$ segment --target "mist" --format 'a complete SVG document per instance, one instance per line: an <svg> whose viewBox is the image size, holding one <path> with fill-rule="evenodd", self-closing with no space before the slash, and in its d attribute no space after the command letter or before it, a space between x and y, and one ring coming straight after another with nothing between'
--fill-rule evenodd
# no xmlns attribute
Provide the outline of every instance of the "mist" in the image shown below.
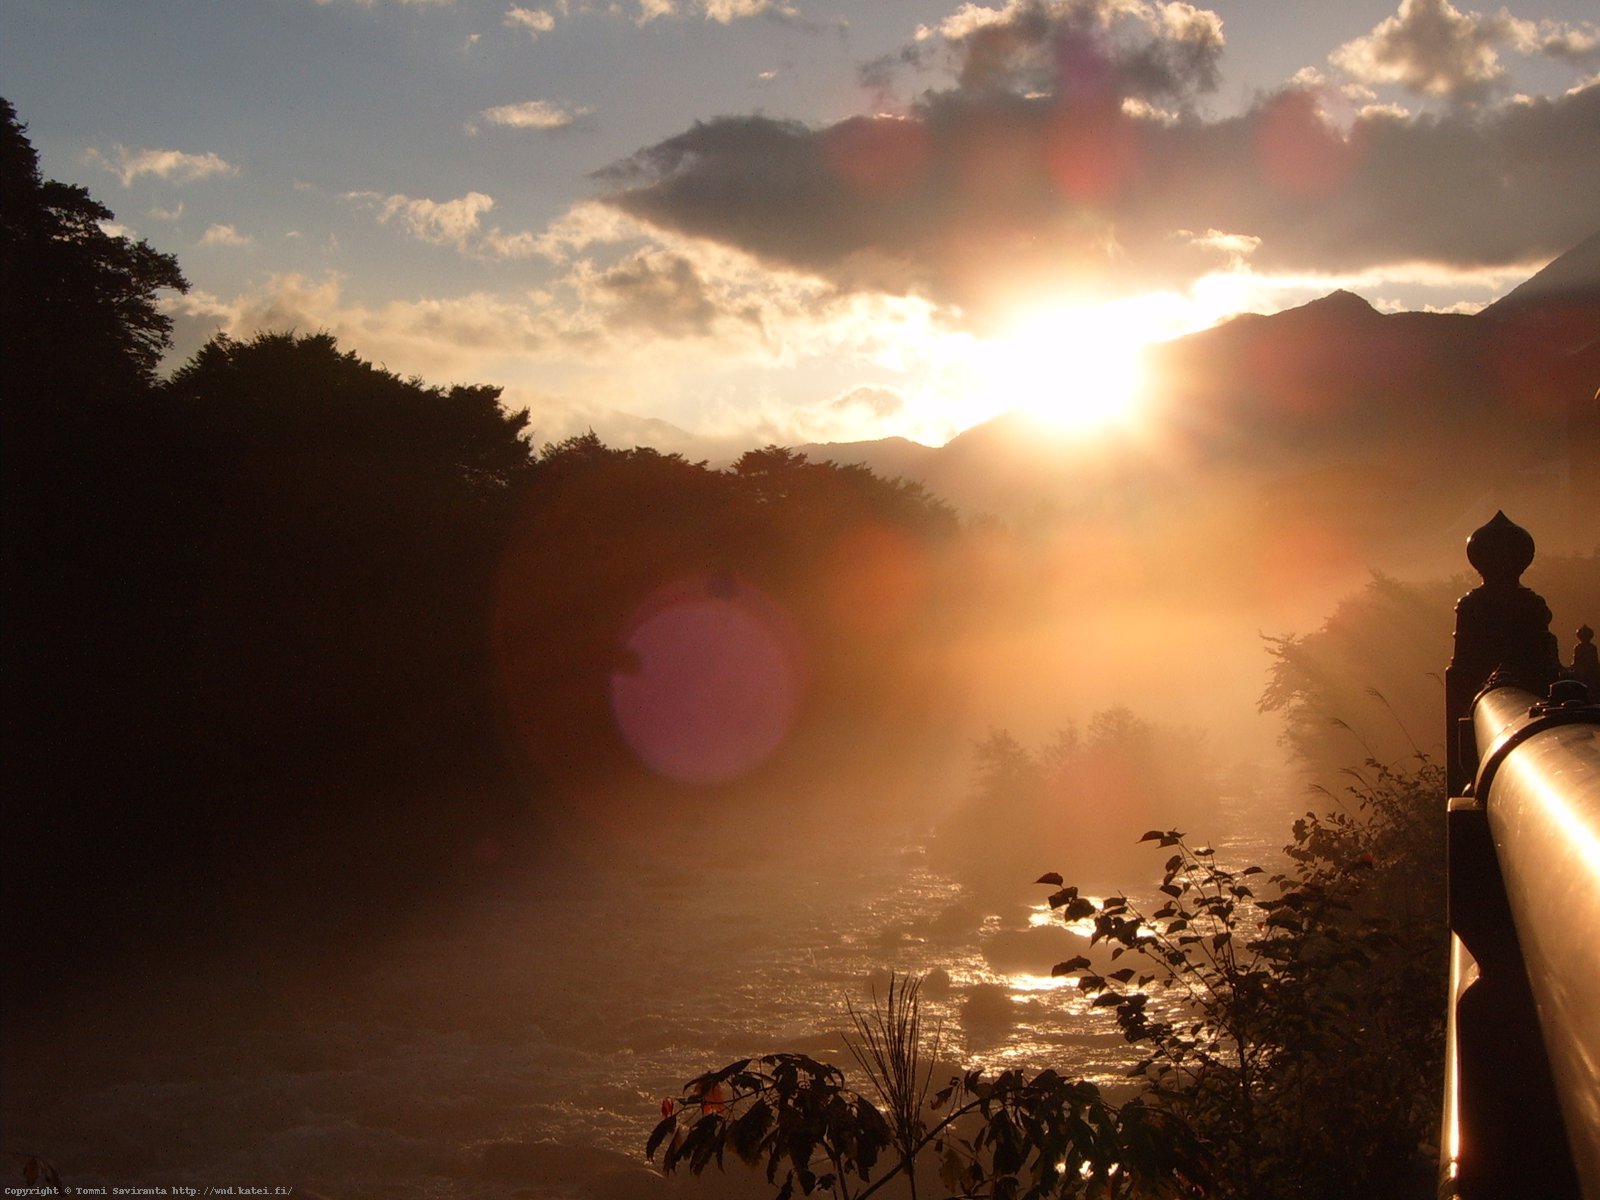
<svg viewBox="0 0 1600 1200"><path fill-rule="evenodd" d="M1166 837L1182 832L1238 866L1280 867L1292 816L1343 797L1348 774L1442 753L1442 689L1464 535L1514 498L1543 547L1528 582L1546 594L1560 635L1599 615L1591 351L1552 341L1526 322L1377 311L1343 294L1273 317L1245 318L1165 348L1143 432L1099 441L1054 440L1012 413L940 447L917 479L824 448L756 447L720 466L584 435L541 445L495 387L403 379L325 334L219 335L167 378L155 374L166 325L148 297L184 283L173 259L102 231L86 193L48 191L11 112L6 136L31 208L27 250L84 287L6 342L6 735L4 1147L21 1173L50 1171L72 1187L231 1186L306 1197L771 1195L760 1174L664 1179L640 1152L667 1099L714 1064L784 1048L844 1062L847 1012L896 977L919 977L944 1066L1045 1067L1123 1089L1135 1056L1110 1015L1055 964L1110 959L1080 924L1049 922L1049 873L1096 897L1158 902ZM142 342L105 333L105 299L144 318Z"/></svg>

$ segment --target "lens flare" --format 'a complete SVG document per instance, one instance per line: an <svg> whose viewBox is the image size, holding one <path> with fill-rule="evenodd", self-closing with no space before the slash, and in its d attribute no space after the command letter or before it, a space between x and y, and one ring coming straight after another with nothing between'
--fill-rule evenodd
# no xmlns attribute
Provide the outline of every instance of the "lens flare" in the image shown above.
<svg viewBox="0 0 1600 1200"><path fill-rule="evenodd" d="M611 707L618 731L638 759L652 771L675 782L704 785L729 782L754 770L781 746L792 727L802 697L804 681L796 634L780 607L752 587L725 575L676 582L654 593L631 619L621 638L623 664L612 670L609 681Z"/></svg>

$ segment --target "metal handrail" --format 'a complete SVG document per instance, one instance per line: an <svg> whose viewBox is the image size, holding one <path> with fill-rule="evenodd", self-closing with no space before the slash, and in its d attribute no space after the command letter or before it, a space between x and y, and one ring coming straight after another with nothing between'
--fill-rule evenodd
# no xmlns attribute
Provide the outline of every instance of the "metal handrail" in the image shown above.
<svg viewBox="0 0 1600 1200"><path fill-rule="evenodd" d="M1468 557L1485 581L1457 604L1456 650L1446 677L1450 923L1452 939L1440 1196L1458 1200L1600 1200L1600 705L1600 671L1590 629L1584 628L1570 668L1561 663L1543 599L1519 583L1533 556L1533 539L1501 513L1469 538Z"/></svg>

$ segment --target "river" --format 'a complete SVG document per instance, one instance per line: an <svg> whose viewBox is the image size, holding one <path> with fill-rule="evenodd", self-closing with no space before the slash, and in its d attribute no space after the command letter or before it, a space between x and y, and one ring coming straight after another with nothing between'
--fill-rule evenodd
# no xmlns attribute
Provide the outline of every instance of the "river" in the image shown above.
<svg viewBox="0 0 1600 1200"><path fill-rule="evenodd" d="M885 830L866 841L841 834L808 836L803 852L770 853L766 837L715 832L716 822L678 818L627 844L571 845L509 876L463 911L416 922L336 962L298 970L291 953L272 963L246 958L122 977L45 1019L7 1031L4 1150L47 1157L70 1185L292 1188L295 1197L488 1200L651 1195L764 1195L725 1181L661 1182L640 1154L663 1099L693 1075L743 1056L781 1049L836 1052L847 998L862 1005L891 970L926 976L927 1023L941 1030L943 1056L962 1062L1046 1064L1108 1082L1127 1060L1127 1049L1103 1012L1090 1013L1075 989L1047 978L1051 964L1086 948L1083 938L1019 904L1004 911L970 900L958 882L931 869L914 830ZM1275 829L1236 835L1231 849L1258 858L1283 840ZM1148 883L1158 882L1159 858L1152 850Z"/></svg>

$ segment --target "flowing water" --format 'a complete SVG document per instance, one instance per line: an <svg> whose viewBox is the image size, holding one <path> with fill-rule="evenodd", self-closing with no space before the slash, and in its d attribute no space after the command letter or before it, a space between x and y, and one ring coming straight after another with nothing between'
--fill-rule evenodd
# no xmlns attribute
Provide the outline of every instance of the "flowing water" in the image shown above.
<svg viewBox="0 0 1600 1200"><path fill-rule="evenodd" d="M597 1197L663 1194L686 1185L655 1178L640 1154L663 1100L694 1075L744 1056L782 1049L837 1053L846 997L862 1005L890 970L925 975L926 1022L942 1030L942 1057L965 1063L1046 1065L1109 1082L1129 1056L1105 1012L1090 1013L1076 990L1048 977L1051 964L1088 949L1085 939L1018 906L983 905L931 868L912 833L883 834L868 844L835 836L782 855L759 851L756 837L713 837L706 823L678 822L653 833L647 847L598 846L507 880L465 914L414 925L342 964L302 972L233 965L188 977L129 981L8 1041L4 1150L46 1156L72 1185L292 1188L299 1197ZM1231 848L1254 861L1282 839L1270 828ZM762 1195L718 1181L696 1181L686 1195Z"/></svg>

